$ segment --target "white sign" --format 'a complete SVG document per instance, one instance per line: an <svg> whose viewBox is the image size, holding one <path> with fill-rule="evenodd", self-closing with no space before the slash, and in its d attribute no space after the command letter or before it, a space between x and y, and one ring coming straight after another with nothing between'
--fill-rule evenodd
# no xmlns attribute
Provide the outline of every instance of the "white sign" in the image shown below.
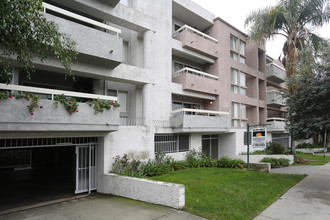
<svg viewBox="0 0 330 220"><path fill-rule="evenodd" d="M253 148L266 148L266 128L262 127L264 128L253 128L252 131L252 144Z"/></svg>

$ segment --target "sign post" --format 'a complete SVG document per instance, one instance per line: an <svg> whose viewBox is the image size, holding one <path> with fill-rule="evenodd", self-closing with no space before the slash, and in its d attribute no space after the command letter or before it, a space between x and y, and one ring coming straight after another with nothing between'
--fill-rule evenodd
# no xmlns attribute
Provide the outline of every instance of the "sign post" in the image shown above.
<svg viewBox="0 0 330 220"><path fill-rule="evenodd" d="M266 147L266 128L260 126L265 126L270 124L259 124L255 125L251 124L247 124L247 170L250 171L250 164L249 157L250 155L249 150L250 144L250 127L253 128L252 131L252 146L256 148L262 148Z"/></svg>

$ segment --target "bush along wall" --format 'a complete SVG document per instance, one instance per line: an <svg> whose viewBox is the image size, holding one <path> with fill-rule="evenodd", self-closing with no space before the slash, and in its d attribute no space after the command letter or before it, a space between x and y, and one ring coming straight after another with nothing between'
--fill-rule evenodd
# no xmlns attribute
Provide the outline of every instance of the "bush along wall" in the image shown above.
<svg viewBox="0 0 330 220"><path fill-rule="evenodd" d="M289 166L289 162L291 162L287 159L281 158L271 158L265 157L267 158L263 158L260 162L269 163L271 164L271 168L285 167Z"/></svg>
<svg viewBox="0 0 330 220"><path fill-rule="evenodd" d="M156 153L155 160L149 160L146 162L142 162L138 159L134 159L132 155L130 158L127 154L121 157L118 154L114 159L113 168L111 172L116 174L136 177L140 177L140 178L156 176L184 169L191 168L209 167L226 168L237 168L242 169L243 167L244 161L239 159L232 159L227 157L223 157L217 160L214 160L211 158L195 151L191 151L187 153L185 161L176 161L171 158L164 153L160 152Z"/></svg>

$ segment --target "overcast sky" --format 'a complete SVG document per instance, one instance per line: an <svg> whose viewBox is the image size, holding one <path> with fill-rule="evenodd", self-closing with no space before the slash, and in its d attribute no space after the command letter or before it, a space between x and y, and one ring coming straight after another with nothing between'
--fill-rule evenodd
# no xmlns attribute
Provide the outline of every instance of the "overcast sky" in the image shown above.
<svg viewBox="0 0 330 220"><path fill-rule="evenodd" d="M247 16L252 10L262 8L268 6L275 5L278 0L192 0L199 5L212 13L217 17L220 17L240 30L246 33L248 32L244 27L244 22ZM278 37L272 41L268 41L266 46L267 54L276 59L279 57L282 51L282 46L284 42L284 37ZM321 35L321 36L326 38L330 38L330 24L328 24L319 29L315 31Z"/></svg>

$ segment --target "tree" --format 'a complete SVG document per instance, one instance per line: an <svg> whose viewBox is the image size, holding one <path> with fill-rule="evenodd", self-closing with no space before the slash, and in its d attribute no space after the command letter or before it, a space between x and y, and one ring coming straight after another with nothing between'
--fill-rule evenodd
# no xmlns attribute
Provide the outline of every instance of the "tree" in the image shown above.
<svg viewBox="0 0 330 220"><path fill-rule="evenodd" d="M66 70L67 74L72 75L71 68L72 61L75 61L78 54L75 48L75 43L65 35L58 32L58 28L55 23L47 20L42 13L42 0L0 0L0 81L8 83L12 80L10 75L13 70L13 67L16 61L22 69L27 73L27 77L30 78L30 73L34 71L33 58L38 57L43 61L44 61L50 53L57 59Z"/></svg>
<svg viewBox="0 0 330 220"><path fill-rule="evenodd" d="M297 62L297 72L299 73L289 79L288 84L291 87L295 87L295 93L287 93L287 103L289 116L288 117L288 123L287 127L295 139L300 138L311 137L317 134L324 135L325 131L330 135L330 47L328 43L322 45L320 51L316 56L316 62L312 62L308 59L311 55L312 51L302 51Z"/></svg>
<svg viewBox="0 0 330 220"><path fill-rule="evenodd" d="M287 78L289 78L296 73L295 66L299 50L310 47L317 51L321 38L312 32L313 28L322 26L322 25L330 21L330 5L329 0L279 0L276 5L253 11L247 18L245 22L245 26L250 26L249 35L251 39L259 41L266 39L270 39L277 35L281 35L285 37L286 41L283 46L283 52L284 56L282 62L286 69Z"/></svg>

